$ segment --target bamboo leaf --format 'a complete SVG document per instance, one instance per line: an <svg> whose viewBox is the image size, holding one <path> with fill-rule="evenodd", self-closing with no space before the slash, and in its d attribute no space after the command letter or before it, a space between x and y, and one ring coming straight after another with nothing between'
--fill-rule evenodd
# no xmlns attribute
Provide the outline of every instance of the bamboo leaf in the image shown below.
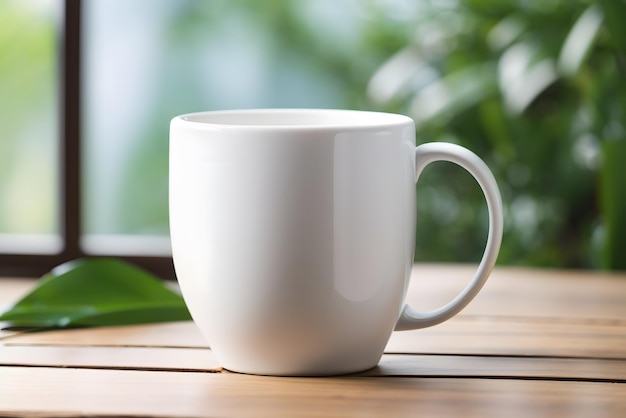
<svg viewBox="0 0 626 418"><path fill-rule="evenodd" d="M83 259L69 262L57 267L43 277L32 291L15 304L10 310L0 315L0 321L9 321L13 327L45 327L109 326L191 319L182 297L168 288L157 278L145 271L116 259Z"/></svg>

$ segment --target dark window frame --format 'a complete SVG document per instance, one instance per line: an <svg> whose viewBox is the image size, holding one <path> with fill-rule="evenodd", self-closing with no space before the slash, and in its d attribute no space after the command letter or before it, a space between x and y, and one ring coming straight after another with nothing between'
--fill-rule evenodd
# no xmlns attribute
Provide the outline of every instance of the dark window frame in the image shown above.
<svg viewBox="0 0 626 418"><path fill-rule="evenodd" d="M58 265L77 258L93 257L81 248L80 242L82 234L81 181L81 17L82 0L63 0L62 23L59 32L58 77L59 89L59 120L60 124L59 141L59 169L59 198L59 232L63 242L63 249L58 254L0 254L0 276L22 276L39 277ZM153 256L135 256L111 254L106 256L116 257L138 265L164 278L171 279L175 277L171 257Z"/></svg>

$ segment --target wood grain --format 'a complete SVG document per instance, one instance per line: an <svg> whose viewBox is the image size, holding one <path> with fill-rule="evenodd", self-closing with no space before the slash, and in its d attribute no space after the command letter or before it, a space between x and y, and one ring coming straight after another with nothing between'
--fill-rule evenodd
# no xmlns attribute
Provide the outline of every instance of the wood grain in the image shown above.
<svg viewBox="0 0 626 418"><path fill-rule="evenodd" d="M19 368L1 368L3 389L0 393L0 414L62 413L79 415L122 415L199 417L204 416L288 417L316 417L323 416L344 417L419 416L508 417L549 416L621 416L626 413L624 399L626 385L619 384L555 381L481 379L403 378L398 377L274 378L229 374L69 369Z"/></svg>
<svg viewBox="0 0 626 418"><path fill-rule="evenodd" d="M560 380L599 381L626 383L626 360L558 358L468 356L440 355L409 355L385 354L377 367L359 374L359 376L378 377L390 376L401 377L426 377L509 378ZM15 366L139 370L167 371L223 372L223 370L210 349L123 347L6 346L0 348L0 366Z"/></svg>
<svg viewBox="0 0 626 418"><path fill-rule="evenodd" d="M191 370L201 372L216 372L222 370L211 350L206 349L139 347L106 347L72 346L17 346L0 346L0 366L35 366L58 367L127 369L134 370L176 370L180 371Z"/></svg>
<svg viewBox="0 0 626 418"><path fill-rule="evenodd" d="M386 348L385 353L446 354L525 356L580 357L626 359L626 325L606 323L560 321L556 319L539 320L535 318L509 318L460 315L445 323L425 330L397 332L393 334ZM7 337L3 340L5 345L33 345L171 347L192 348L208 347L193 322L174 322L172 323L70 330L19 334Z"/></svg>
<svg viewBox="0 0 626 418"><path fill-rule="evenodd" d="M519 416L626 416L626 275L510 268L497 268L478 297L459 315L442 325L422 330L393 333L379 366L357 375L328 378L283 378L241 375L222 370L193 322L185 322L30 333L0 332L0 416L220 416L272 417L291 416L443 416L462 417ZM417 265L414 270L406 301L423 310L436 308L451 299L473 275L474 266L444 265ZM0 282L0 305L27 291L34 282L22 281Z"/></svg>
<svg viewBox="0 0 626 418"><path fill-rule="evenodd" d="M476 356L420 355L403 355L385 354L377 367L361 374L365 376L446 377L481 378L509 378L554 380L601 381L620 383L626 383L626 360L588 359L564 358Z"/></svg>
<svg viewBox="0 0 626 418"><path fill-rule="evenodd" d="M626 319L626 273L607 273L583 271L570 271L507 267L497 267L478 296L463 312L472 315L553 317L585 320L590 319ZM464 287L472 277L476 266L472 265L446 264L416 264L413 268L407 301L424 310L436 308L449 300ZM35 281L24 279L3 279L0 295L0 310L7 307L23 295L34 285Z"/></svg>
<svg viewBox="0 0 626 418"><path fill-rule="evenodd" d="M488 316L554 318L583 321L603 319L626 321L626 273L607 273L584 271L572 271L503 267L497 267L494 271L477 297L464 309L463 314L482 316ZM417 264L413 269L407 299L411 303L422 310L433 309L452 299L472 278L476 266L466 265L457 265Z"/></svg>
<svg viewBox="0 0 626 418"><path fill-rule="evenodd" d="M26 279L0 278L0 281L2 290L0 293L0 313L11 306L25 295L35 285L36 281L31 279Z"/></svg>
<svg viewBox="0 0 626 418"><path fill-rule="evenodd" d="M26 333L9 337L4 340L4 344L37 345L61 345L84 346L125 346L148 347L169 347L194 348L208 347L207 343L193 322L189 321L179 321L166 323L110 327L74 329Z"/></svg>
<svg viewBox="0 0 626 418"><path fill-rule="evenodd" d="M512 318L506 319L494 317L471 317L460 315L445 323L425 330L397 332L393 334L386 348L386 353L413 353L530 356L576 357L626 359L626 325L620 325L584 323L572 323L565 321Z"/></svg>

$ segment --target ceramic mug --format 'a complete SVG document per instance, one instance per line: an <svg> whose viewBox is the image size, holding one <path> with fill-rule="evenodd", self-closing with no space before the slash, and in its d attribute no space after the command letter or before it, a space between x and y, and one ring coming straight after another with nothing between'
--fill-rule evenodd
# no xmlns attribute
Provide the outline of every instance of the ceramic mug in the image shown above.
<svg viewBox="0 0 626 418"><path fill-rule="evenodd" d="M170 127L170 226L175 271L185 300L193 318L222 366L232 371L268 375L328 375L349 373L370 369L378 363L392 331L422 328L441 323L458 313L477 294L493 268L500 247L503 225L502 204L496 181L484 162L469 150L449 143L427 143L416 147L414 122L408 117L394 114L343 110L276 109L205 112L174 117ZM485 194L489 215L489 231L484 255L473 280L451 302L432 312L418 312L404 304L414 253L416 217L416 182L423 169L432 161L450 161L461 166L474 176Z"/></svg>

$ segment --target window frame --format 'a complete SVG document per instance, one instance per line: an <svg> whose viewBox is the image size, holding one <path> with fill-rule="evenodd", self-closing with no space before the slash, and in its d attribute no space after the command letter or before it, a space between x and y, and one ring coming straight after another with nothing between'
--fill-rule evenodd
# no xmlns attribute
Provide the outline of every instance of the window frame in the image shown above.
<svg viewBox="0 0 626 418"><path fill-rule="evenodd" d="M59 187L59 234L63 243L61 252L53 254L0 253L0 276L18 276L39 277L58 265L74 259L89 257L116 257L138 265L166 279L174 279L174 270L171 256L139 256L115 254L90 254L81 247L82 230L81 161L81 54L82 0L63 0L61 22L59 30L58 73L59 115Z"/></svg>

